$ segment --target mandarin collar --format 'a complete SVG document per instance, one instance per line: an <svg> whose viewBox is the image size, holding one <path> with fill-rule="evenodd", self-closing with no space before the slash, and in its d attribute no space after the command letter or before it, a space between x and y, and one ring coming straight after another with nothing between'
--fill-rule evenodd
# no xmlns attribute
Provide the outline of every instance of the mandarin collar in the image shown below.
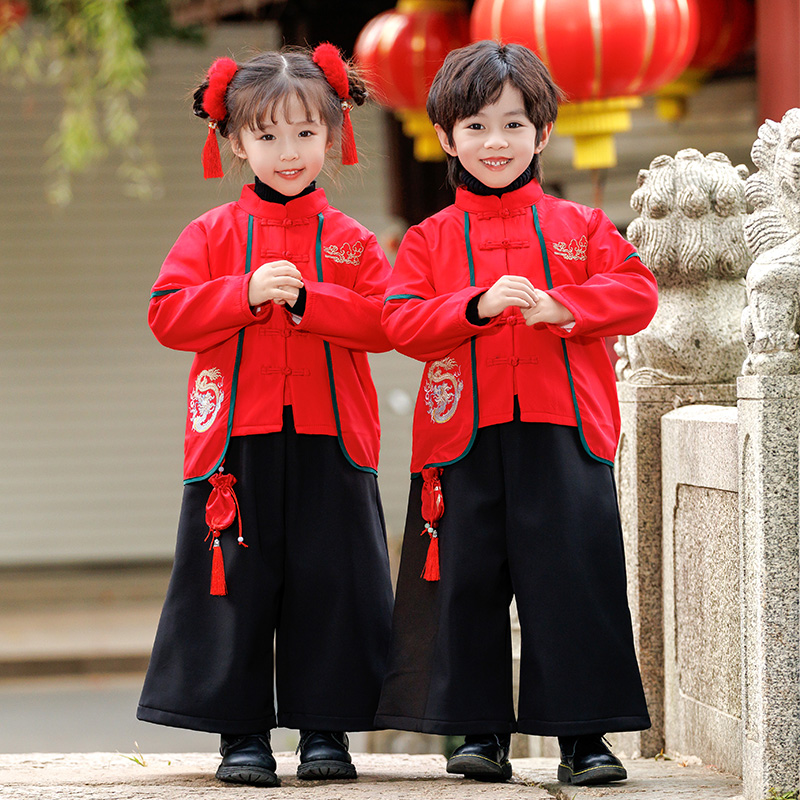
<svg viewBox="0 0 800 800"><path fill-rule="evenodd" d="M459 187L456 191L455 205L462 211L477 213L495 213L500 214L505 210L513 210L534 205L543 196L543 191L538 181L532 180L517 190L506 192L499 196L493 195L482 196L473 193L463 187Z"/></svg>
<svg viewBox="0 0 800 800"><path fill-rule="evenodd" d="M324 211L329 206L324 190L320 188L304 196L288 201L285 205L262 200L255 192L253 184L248 184L243 187L238 204L244 211L256 217L270 219L295 219L312 217Z"/></svg>

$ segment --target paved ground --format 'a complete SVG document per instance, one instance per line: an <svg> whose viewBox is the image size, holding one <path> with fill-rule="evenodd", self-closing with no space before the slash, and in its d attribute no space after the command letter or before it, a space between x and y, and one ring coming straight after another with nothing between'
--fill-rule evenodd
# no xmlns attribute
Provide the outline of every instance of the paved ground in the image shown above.
<svg viewBox="0 0 800 800"><path fill-rule="evenodd" d="M444 757L432 755L354 755L360 776L356 782L302 782L295 778L297 759L293 754L278 754L278 772L284 785L279 789L263 789L222 784L212 777L218 759L207 754L142 755L101 753L69 755L0 755L0 796L5 800L163 800L247 799L269 795L307 800L352 800L380 798L384 800L508 800L523 798L530 800L588 800L599 797L622 800L742 800L740 781L703 766L672 761L628 760L629 780L619 784L583 789L561 785L554 778L557 762L553 759L519 759L514 762L514 776L508 784L486 784L446 775Z"/></svg>

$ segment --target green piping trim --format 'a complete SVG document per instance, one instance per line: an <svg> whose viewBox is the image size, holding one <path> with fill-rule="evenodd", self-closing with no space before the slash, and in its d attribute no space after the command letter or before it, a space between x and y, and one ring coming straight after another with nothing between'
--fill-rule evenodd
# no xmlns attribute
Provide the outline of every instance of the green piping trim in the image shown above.
<svg viewBox="0 0 800 800"><path fill-rule="evenodd" d="M470 341L470 354L472 369L473 409L473 428L471 437L464 451L457 458L444 462L435 462L427 464L422 468L435 467L445 467L453 464L463 459L470 451L477 436L479 417L476 347L476 336L471 336ZM469 237L470 227L468 212L464 212L464 236L469 270L470 286L475 286L475 275L473 255ZM411 473L412 478L418 477L421 473Z"/></svg>
<svg viewBox="0 0 800 800"><path fill-rule="evenodd" d="M411 294L401 294L397 295L393 295L385 297L384 304L385 304L391 300L412 299L417 299L424 300L424 298L420 296Z"/></svg>
<svg viewBox="0 0 800 800"><path fill-rule="evenodd" d="M226 455L231 436L238 382L238 375L240 366L245 329L243 328L239 331L231 390L226 439L222 454L214 467L204 475L184 480L184 484L198 482L209 478L221 465ZM249 214L247 248L245 270L245 275L251 271L251 256L253 235L254 217Z"/></svg>
<svg viewBox="0 0 800 800"><path fill-rule="evenodd" d="M163 290L153 291L150 296L150 299L167 295L181 291L181 289L173 289L169 290Z"/></svg>
<svg viewBox="0 0 800 800"><path fill-rule="evenodd" d="M630 254L623 260L623 263L633 257L640 258L638 252L634 252Z"/></svg>
<svg viewBox="0 0 800 800"><path fill-rule="evenodd" d="M561 342L563 350L564 359L570 386L571 395L576 416L577 425L581 442L588 455L598 461L613 467L613 462L595 455L590 449L586 441L571 370L566 340L562 338ZM537 236L539 240L548 289L552 290L553 286L546 246L540 225L537 208L534 204L532 207L534 224Z"/></svg>
<svg viewBox="0 0 800 800"><path fill-rule="evenodd" d="M342 452L348 462L355 468L361 471L371 473L377 476L377 470L357 464L348 453L343 440L340 417L334 378L330 345L327 341L323 341L325 351L332 403L337 432L337 438ZM317 278L320 283L324 282L322 266L322 232L324 220L323 213L318 213L318 227L315 248L315 254Z"/></svg>

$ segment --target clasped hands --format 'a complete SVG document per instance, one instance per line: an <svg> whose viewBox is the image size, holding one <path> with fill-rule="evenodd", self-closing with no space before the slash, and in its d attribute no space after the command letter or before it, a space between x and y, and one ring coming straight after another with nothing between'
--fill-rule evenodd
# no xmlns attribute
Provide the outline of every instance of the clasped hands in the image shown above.
<svg viewBox="0 0 800 800"><path fill-rule="evenodd" d="M251 307L256 307L270 301L277 305L294 305L304 284L300 272L294 264L286 260L280 260L263 264L254 271L249 283L248 294L248 301Z"/></svg>
<svg viewBox="0 0 800 800"><path fill-rule="evenodd" d="M477 307L478 317L487 318L496 316L509 307L518 307L528 327L541 322L557 325L565 325L575 321L573 314L562 304L547 293L534 287L527 277L514 275L503 275L480 298Z"/></svg>

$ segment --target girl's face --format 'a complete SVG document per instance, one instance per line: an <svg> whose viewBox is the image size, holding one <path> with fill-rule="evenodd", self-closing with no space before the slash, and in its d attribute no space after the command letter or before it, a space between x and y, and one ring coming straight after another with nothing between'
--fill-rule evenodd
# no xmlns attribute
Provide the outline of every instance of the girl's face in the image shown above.
<svg viewBox="0 0 800 800"><path fill-rule="evenodd" d="M526 114L523 96L519 89L507 82L496 102L482 108L476 115L457 121L452 132L452 145L440 124L435 126L442 148L450 155L458 158L465 169L485 185L494 188L502 188L512 183L527 169L535 153L541 152L547 144L552 127L552 122L542 130L538 145L536 128Z"/></svg>
<svg viewBox="0 0 800 800"><path fill-rule="evenodd" d="M231 146L236 156L247 160L254 173L264 183L276 191L288 196L295 196L316 179L323 166L326 154L332 144L329 140L329 132L316 113L311 120L299 98L293 95L285 105L281 104L275 109L275 123L267 117L257 129L243 128L238 137L231 139Z"/></svg>

